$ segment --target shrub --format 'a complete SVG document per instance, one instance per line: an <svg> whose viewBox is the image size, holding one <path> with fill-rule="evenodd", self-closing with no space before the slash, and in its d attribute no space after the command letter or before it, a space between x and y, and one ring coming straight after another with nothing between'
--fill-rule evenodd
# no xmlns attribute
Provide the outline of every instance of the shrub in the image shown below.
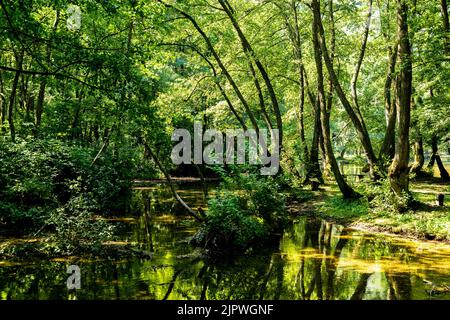
<svg viewBox="0 0 450 320"><path fill-rule="evenodd" d="M59 250L69 253L73 252L76 246L86 247L97 244L110 235L111 231L103 222L93 222L94 215L98 213L105 213L117 207L120 200L127 197L128 183L128 176L131 165L111 153L105 152L95 165L91 165L91 160L95 155L97 150L55 140L39 140L35 141L21 141L15 144L11 143L0 142L0 207L0 222L23 232L28 228L35 229L45 228L57 232L53 237Z"/></svg>
<svg viewBox="0 0 450 320"><path fill-rule="evenodd" d="M388 213L399 213L403 212L413 204L415 203L415 200L413 199L411 194L406 193L399 197L393 194L391 190L390 185L388 179L381 179L378 183L367 186L362 192L366 194L372 208L376 208L376 210Z"/></svg>
<svg viewBox="0 0 450 320"><path fill-rule="evenodd" d="M263 220L252 214L243 199L233 194L226 192L209 202L209 208L206 220L201 231L197 234L195 239L198 243L202 243L205 247L219 249L235 247L239 247L243 248L248 246L260 238L267 234Z"/></svg>
<svg viewBox="0 0 450 320"><path fill-rule="evenodd" d="M217 197L209 201L208 210L205 221L200 230L194 238L194 243L208 248L222 251L229 249L245 249L260 243L273 233L280 232L285 226L288 220L285 208L285 200L279 189L281 189L272 177L262 177L255 174L243 173L232 177L226 176Z"/></svg>
<svg viewBox="0 0 450 320"><path fill-rule="evenodd" d="M100 250L102 242L111 238L113 231L112 226L103 220L99 219L95 220L94 212L97 208L94 203L90 203L90 199L84 198L82 194L71 198L64 206L52 211L49 217L49 223L54 227L56 232L52 235L52 239L56 244L56 251L66 254L73 254L78 252L95 251Z"/></svg>

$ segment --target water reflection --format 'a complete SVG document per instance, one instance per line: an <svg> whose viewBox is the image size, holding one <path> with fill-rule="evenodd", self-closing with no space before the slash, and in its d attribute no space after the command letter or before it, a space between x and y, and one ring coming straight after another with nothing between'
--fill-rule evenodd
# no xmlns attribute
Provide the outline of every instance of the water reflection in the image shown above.
<svg viewBox="0 0 450 320"><path fill-rule="evenodd" d="M302 299L306 300L321 299L450 299L450 294L446 287L450 284L450 246L444 244L417 242L361 233L324 221L300 218L283 235L279 243L249 255L239 257L213 260L202 256L201 251L192 248L187 241L196 231L196 223L184 215L165 188L149 188L135 191L132 209L126 217L118 217L110 221L118 226L119 236L107 245L127 248L144 253L140 258L127 259L119 261L93 261L56 259L52 261L27 261L19 265L0 260L0 299ZM68 292L66 288L66 266L75 263L80 266L82 274L81 285L82 289L76 292ZM184 199L193 207L205 208L202 187L182 190Z"/></svg>

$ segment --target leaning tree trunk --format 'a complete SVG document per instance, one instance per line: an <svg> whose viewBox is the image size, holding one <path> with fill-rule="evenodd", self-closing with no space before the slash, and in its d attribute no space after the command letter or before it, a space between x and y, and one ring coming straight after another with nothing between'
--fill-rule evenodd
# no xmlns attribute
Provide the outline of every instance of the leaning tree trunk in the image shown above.
<svg viewBox="0 0 450 320"><path fill-rule="evenodd" d="M173 181L170 175L161 162L156 154L147 143L145 140L141 139L145 149L151 157L161 171L165 177L172 193L177 202L186 210L189 215L199 222L203 222L203 218L198 214L181 198L176 189Z"/></svg>
<svg viewBox="0 0 450 320"><path fill-rule="evenodd" d="M323 152L325 151L321 149L323 145L322 130L320 118L320 112L319 99L318 97L314 98L313 94L309 89L310 87L306 75L306 71L303 69L308 95L310 103L313 108L314 115L314 119L313 136L311 144L311 149L307 161L306 172L307 176L305 182L312 178L317 178L319 182L323 183L323 173L320 168L319 159L319 150ZM327 160L325 158L323 155L323 162Z"/></svg>
<svg viewBox="0 0 450 320"><path fill-rule="evenodd" d="M0 120L0 125L2 132L4 129L3 125L6 120L7 109L7 105L5 97L5 90L3 80L3 74L0 73L0 115L1 113Z"/></svg>
<svg viewBox="0 0 450 320"><path fill-rule="evenodd" d="M399 46L399 52L398 61L399 73L397 79L397 95L396 100L398 116L397 122L398 126L398 135L396 147L396 151L394 159L389 170L389 178L391 188L395 195L400 196L404 193L409 193L409 138L410 116L412 89L412 63L411 48L408 31L407 16L407 12L408 8L405 0L397 0L397 18Z"/></svg>
<svg viewBox="0 0 450 320"><path fill-rule="evenodd" d="M319 147L321 144L321 137L320 108L317 104L319 98L314 98L313 93L311 92L306 70L303 62L302 45L300 37L298 14L295 1L292 1L291 6L294 16L294 22L291 24L285 14L286 24L291 41L293 45L295 59L298 63L299 84L300 86L299 113L300 137L303 147L303 157L305 164L305 169L306 173L303 183L307 183L313 178L318 179L320 183L323 183L323 177L319 162ZM305 91L314 112L314 121L313 136L310 151L309 153L305 137L304 116Z"/></svg>
<svg viewBox="0 0 450 320"><path fill-rule="evenodd" d="M375 167L377 166L378 160L375 155L369 134L362 120L361 114L355 111L347 97L342 87L335 70L334 69L330 54L326 42L324 28L321 19L320 8L320 4L318 0L313 0L311 6L318 16L317 22L318 26L318 36L320 47L328 73L334 89L351 121L355 128L362 146L363 146L369 165L371 173L374 178L378 178Z"/></svg>
<svg viewBox="0 0 450 320"><path fill-rule="evenodd" d="M351 83L351 95L355 112L359 118L362 126L365 132L368 132L367 128L362 115L360 108L357 92L357 84L362 65L365 56L367 45L370 28L372 15L372 0L369 0L369 10L368 14L362 42L358 59L356 65L355 71L352 78ZM373 171L373 165L369 164L372 176L379 174L374 172Z"/></svg>
<svg viewBox="0 0 450 320"><path fill-rule="evenodd" d="M441 179L444 181L450 181L450 177L442 162L442 161L438 153L438 140L437 136L433 136L431 140L432 153L431 156L430 160L428 164L428 170L432 170L434 166L435 161L437 165L439 170Z"/></svg>
<svg viewBox="0 0 450 320"><path fill-rule="evenodd" d="M318 179L320 183L324 182L321 169L319 163L319 146L321 134L322 127L321 122L321 113L319 103L319 98L316 107L315 105L314 116L314 127L313 138L307 166L307 180L313 178Z"/></svg>
<svg viewBox="0 0 450 320"><path fill-rule="evenodd" d="M178 13L191 22L194 27L202 37L210 53L214 58L223 74L228 81L231 86L236 94L239 100L242 104L251 122L253 127L258 134L259 132L259 126L247 100L244 97L241 91L220 57L218 53L215 49L211 40L193 17L184 11L181 10L170 4L168 4L161 0L157 1L161 3L166 7L172 9Z"/></svg>
<svg viewBox="0 0 450 320"><path fill-rule="evenodd" d="M263 79L270 99L275 116L279 135L278 139L280 151L282 150L283 144L283 134L282 117L277 97L272 83L269 77L267 69L266 69L258 58L253 48L241 29L235 14L235 11L227 0L219 0L219 2L225 12L229 18L241 42L242 47L245 54L250 63L254 63Z"/></svg>
<svg viewBox="0 0 450 320"><path fill-rule="evenodd" d="M312 24L313 40L314 55L317 73L318 97L318 104L320 107L321 124L325 150L330 166L336 181L344 198L356 198L360 196L348 185L340 172L338 164L333 152L330 131L330 110L327 109L324 86L323 74L322 57L321 48L319 42L319 25L321 17L320 16L320 6L317 0L314 0L312 6L314 16Z"/></svg>
<svg viewBox="0 0 450 320"><path fill-rule="evenodd" d="M331 65L334 66L335 59L336 53L335 55L336 49L336 31L335 24L334 11L333 0L329 0L328 3L329 23L330 27L330 55ZM325 149L323 135L320 131L319 144L321 149L323 174L326 176L331 176L329 161L328 160ZM332 108L334 97L334 91L333 82L330 77L328 81L327 103L326 103L328 110L331 110Z"/></svg>

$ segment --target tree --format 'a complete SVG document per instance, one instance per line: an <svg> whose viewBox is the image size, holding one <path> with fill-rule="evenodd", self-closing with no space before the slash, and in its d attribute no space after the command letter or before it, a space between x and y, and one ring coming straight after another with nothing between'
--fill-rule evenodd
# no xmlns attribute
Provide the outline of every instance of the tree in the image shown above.
<svg viewBox="0 0 450 320"><path fill-rule="evenodd" d="M390 184L393 191L399 197L409 192L409 138L410 118L412 90L412 64L411 47L409 39L407 15L408 7L405 0L397 0L397 31L399 44L398 57L398 63L399 73L396 80L396 106L398 114L397 127L398 125L398 135L395 156L389 170L389 174Z"/></svg>
<svg viewBox="0 0 450 320"><path fill-rule="evenodd" d="M324 141L324 145L326 154L336 181L345 199L346 198L354 198L359 197L359 194L357 193L347 184L342 175L332 149L329 120L331 110L327 109L325 94L323 79L322 60L323 45L320 45L320 31L321 26L320 5L317 0L313 0L312 5L313 15L314 17L312 26L314 54L316 63L318 92L318 104L320 108L322 130L322 134Z"/></svg>

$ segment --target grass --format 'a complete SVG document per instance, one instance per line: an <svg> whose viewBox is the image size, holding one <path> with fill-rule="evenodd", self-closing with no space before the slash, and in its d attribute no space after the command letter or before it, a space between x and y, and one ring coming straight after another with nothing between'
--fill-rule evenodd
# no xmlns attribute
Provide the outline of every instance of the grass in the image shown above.
<svg viewBox="0 0 450 320"><path fill-rule="evenodd" d="M321 213L326 216L340 221L350 221L367 215L369 208L368 203L366 199L361 199L350 201L351 200L346 200L339 196L332 196L324 198L325 200L320 207Z"/></svg>
<svg viewBox="0 0 450 320"><path fill-rule="evenodd" d="M397 234L403 234L431 240L441 240L450 241L450 221L449 208L447 207L437 209L432 207L428 210L425 209L411 210L401 214L374 210L370 210L368 215L359 219L359 222L368 223L373 225L381 230Z"/></svg>
<svg viewBox="0 0 450 320"><path fill-rule="evenodd" d="M322 187L321 191L315 192L314 205L316 209L320 214L322 218L328 219L349 226L372 231L392 233L421 239L438 240L450 242L450 186L431 179L431 181L412 182L410 187L414 198L418 203L413 210L409 210L403 213L398 213L384 208L371 206L365 198L354 201L344 200L340 194L336 184L328 184ZM438 193L445 193L445 205L441 207L435 206L435 198Z"/></svg>

